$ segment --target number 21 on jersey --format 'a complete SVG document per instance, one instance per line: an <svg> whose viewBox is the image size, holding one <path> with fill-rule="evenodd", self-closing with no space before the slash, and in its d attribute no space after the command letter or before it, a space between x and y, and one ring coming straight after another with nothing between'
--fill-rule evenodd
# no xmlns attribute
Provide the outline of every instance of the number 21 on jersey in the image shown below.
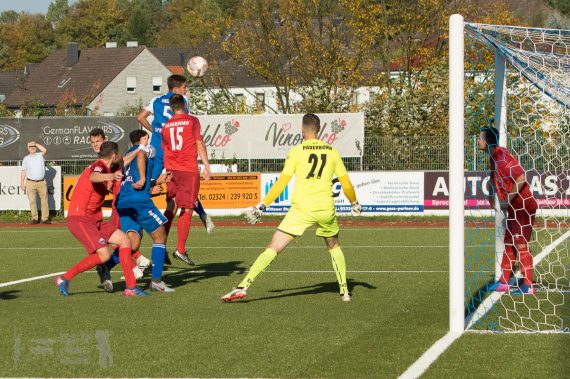
<svg viewBox="0 0 570 379"><path fill-rule="evenodd" d="M314 154L310 154L308 161L309 164L312 164L310 171L307 176L306 179L310 178L315 177L315 171L319 163L319 159L318 155L313 153ZM319 170L316 176L317 179L320 179L327 159L327 154L321 154L320 156L320 160L321 162Z"/></svg>

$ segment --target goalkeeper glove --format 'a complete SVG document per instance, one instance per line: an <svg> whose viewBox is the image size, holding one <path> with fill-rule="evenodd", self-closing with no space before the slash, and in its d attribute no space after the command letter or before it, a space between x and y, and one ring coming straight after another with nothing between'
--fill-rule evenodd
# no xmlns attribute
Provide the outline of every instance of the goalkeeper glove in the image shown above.
<svg viewBox="0 0 570 379"><path fill-rule="evenodd" d="M266 208L266 205L262 202L259 203L259 204L254 207L252 207L248 208L245 212L245 217L246 221L250 224L256 224L260 222L262 215Z"/></svg>
<svg viewBox="0 0 570 379"><path fill-rule="evenodd" d="M357 201L355 201L355 202L351 204L351 212L352 216L360 216L361 214L362 208L359 202Z"/></svg>

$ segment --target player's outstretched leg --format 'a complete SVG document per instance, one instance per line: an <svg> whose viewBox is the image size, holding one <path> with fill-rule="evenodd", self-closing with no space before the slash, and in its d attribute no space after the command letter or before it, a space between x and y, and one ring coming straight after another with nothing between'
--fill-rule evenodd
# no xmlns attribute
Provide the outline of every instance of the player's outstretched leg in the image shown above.
<svg viewBox="0 0 570 379"><path fill-rule="evenodd" d="M275 258L278 253L268 247L264 252L260 254L252 266L249 272L239 285L224 295L221 300L225 302L229 302L234 300L243 299L247 296L247 290L249 287L261 273L267 269L267 268Z"/></svg>
<svg viewBox="0 0 570 379"><path fill-rule="evenodd" d="M71 279L80 273L84 272L93 268L98 265L104 263L97 253L90 254L81 260L69 270L61 276L56 277L55 282L58 289L60 293L64 296L68 296L68 289L69 283ZM107 253L108 255L103 254L107 260L110 254L111 253Z"/></svg>

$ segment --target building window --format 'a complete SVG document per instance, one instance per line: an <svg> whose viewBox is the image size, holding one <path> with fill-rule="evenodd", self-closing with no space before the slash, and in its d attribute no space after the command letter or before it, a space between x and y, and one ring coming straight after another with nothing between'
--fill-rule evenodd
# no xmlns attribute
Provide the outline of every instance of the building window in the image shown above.
<svg viewBox="0 0 570 379"><path fill-rule="evenodd" d="M234 95L235 99L235 104L236 112L240 113L245 112L245 98L243 94L242 93L238 93Z"/></svg>
<svg viewBox="0 0 570 379"><path fill-rule="evenodd" d="M161 93L162 79L162 77L153 77L152 80L153 93Z"/></svg>
<svg viewBox="0 0 570 379"><path fill-rule="evenodd" d="M136 77L127 77L126 79L127 93L136 93L137 81Z"/></svg>
<svg viewBox="0 0 570 379"><path fill-rule="evenodd" d="M261 112L263 112L265 109L265 93L263 92L256 92L255 97L256 102L255 103L255 110Z"/></svg>

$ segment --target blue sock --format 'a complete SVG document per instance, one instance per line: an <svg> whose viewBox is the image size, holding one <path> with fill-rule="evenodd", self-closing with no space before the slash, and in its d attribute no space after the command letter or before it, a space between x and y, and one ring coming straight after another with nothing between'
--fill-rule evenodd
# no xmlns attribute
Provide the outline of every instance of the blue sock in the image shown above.
<svg viewBox="0 0 570 379"><path fill-rule="evenodd" d="M164 261L166 250L165 244L158 243L154 243L152 247L151 253L152 263L152 281L160 281L162 276L163 271Z"/></svg>
<svg viewBox="0 0 570 379"><path fill-rule="evenodd" d="M105 264L109 269L110 270L114 267L119 264L119 248L117 247L113 252L112 256L111 257Z"/></svg>
<svg viewBox="0 0 570 379"><path fill-rule="evenodd" d="M198 199L195 203L194 210L198 215L201 218L206 216L206 213L200 201Z"/></svg>

